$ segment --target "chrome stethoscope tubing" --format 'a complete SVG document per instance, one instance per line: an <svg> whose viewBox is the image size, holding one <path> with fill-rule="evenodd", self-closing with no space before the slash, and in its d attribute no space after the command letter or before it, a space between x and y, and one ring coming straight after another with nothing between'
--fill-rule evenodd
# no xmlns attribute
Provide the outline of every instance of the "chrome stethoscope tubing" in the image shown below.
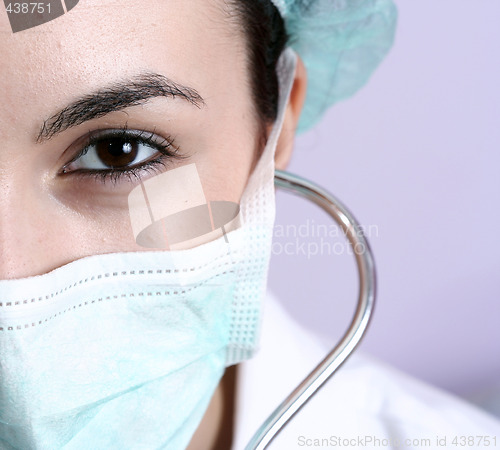
<svg viewBox="0 0 500 450"><path fill-rule="evenodd" d="M282 171L275 170L275 185L284 190L313 201L330 215L342 229L353 248L359 274L360 286L357 308L349 328L339 343L322 361L273 412L256 432L246 447L246 450L259 450L264 449L300 408L305 404L345 361L351 354L359 343L365 332L373 310L375 299L375 285L376 281L374 260L367 241L360 226L354 217L340 201L319 186L298 176Z"/></svg>

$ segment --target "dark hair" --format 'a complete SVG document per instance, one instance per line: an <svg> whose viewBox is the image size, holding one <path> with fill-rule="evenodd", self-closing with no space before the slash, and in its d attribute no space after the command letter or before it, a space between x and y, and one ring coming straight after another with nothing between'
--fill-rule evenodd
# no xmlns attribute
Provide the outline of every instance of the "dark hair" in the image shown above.
<svg viewBox="0 0 500 450"><path fill-rule="evenodd" d="M274 4L269 0L227 0L231 7L235 12L243 29L247 44L249 68L254 102L259 123L261 144L265 144L267 137L266 128L276 120L278 107L279 91L279 85L276 70L277 61L288 42L288 36L283 18Z"/></svg>

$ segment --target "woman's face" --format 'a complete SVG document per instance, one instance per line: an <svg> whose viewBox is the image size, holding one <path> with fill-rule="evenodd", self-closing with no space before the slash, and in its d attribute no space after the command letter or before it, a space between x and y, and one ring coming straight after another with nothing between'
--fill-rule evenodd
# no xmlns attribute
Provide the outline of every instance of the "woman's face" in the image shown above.
<svg viewBox="0 0 500 450"><path fill-rule="evenodd" d="M6 14L0 14L1 103L0 108L0 279L10 279L42 274L71 261L88 255L121 251L144 251L135 242L128 212L128 193L139 184L137 176L147 179L158 173L195 162L207 200L239 201L257 153L258 125L252 101L249 71L246 61L245 37L238 30L237 21L229 19L222 0L186 0L149 1L147 7L135 0L80 0L77 6L67 14L43 25L13 35ZM117 178L83 171L107 167L98 156L102 144L89 147L87 155L74 160L87 143L87 136L106 138L113 131L151 138L152 144L130 141L134 150L128 157L120 152L121 163L110 160L113 164L139 165L160 155L155 144L171 146L182 158L166 157L161 165Z"/></svg>

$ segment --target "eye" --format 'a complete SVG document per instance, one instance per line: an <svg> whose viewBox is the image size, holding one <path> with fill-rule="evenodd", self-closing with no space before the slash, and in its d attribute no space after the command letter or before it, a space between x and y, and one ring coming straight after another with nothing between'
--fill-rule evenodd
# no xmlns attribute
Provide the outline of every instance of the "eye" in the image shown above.
<svg viewBox="0 0 500 450"><path fill-rule="evenodd" d="M140 179L144 173L164 167L168 160L174 158L181 158L176 147L174 147L173 139L163 139L150 132L135 130L129 130L125 128L120 130L105 130L88 136L83 147L72 160L61 169L60 175L67 176L93 176L104 182L110 180L116 182L124 177Z"/></svg>

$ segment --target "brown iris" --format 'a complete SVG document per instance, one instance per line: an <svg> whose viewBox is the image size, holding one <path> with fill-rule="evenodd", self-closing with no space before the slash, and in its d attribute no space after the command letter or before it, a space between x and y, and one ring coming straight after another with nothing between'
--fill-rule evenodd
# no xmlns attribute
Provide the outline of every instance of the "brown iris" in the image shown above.
<svg viewBox="0 0 500 450"><path fill-rule="evenodd" d="M123 138L118 138L106 138L101 140L95 144L96 152L102 163L111 168L122 168L130 166L136 158L138 153L138 148L140 144L136 142L124 140Z"/></svg>

